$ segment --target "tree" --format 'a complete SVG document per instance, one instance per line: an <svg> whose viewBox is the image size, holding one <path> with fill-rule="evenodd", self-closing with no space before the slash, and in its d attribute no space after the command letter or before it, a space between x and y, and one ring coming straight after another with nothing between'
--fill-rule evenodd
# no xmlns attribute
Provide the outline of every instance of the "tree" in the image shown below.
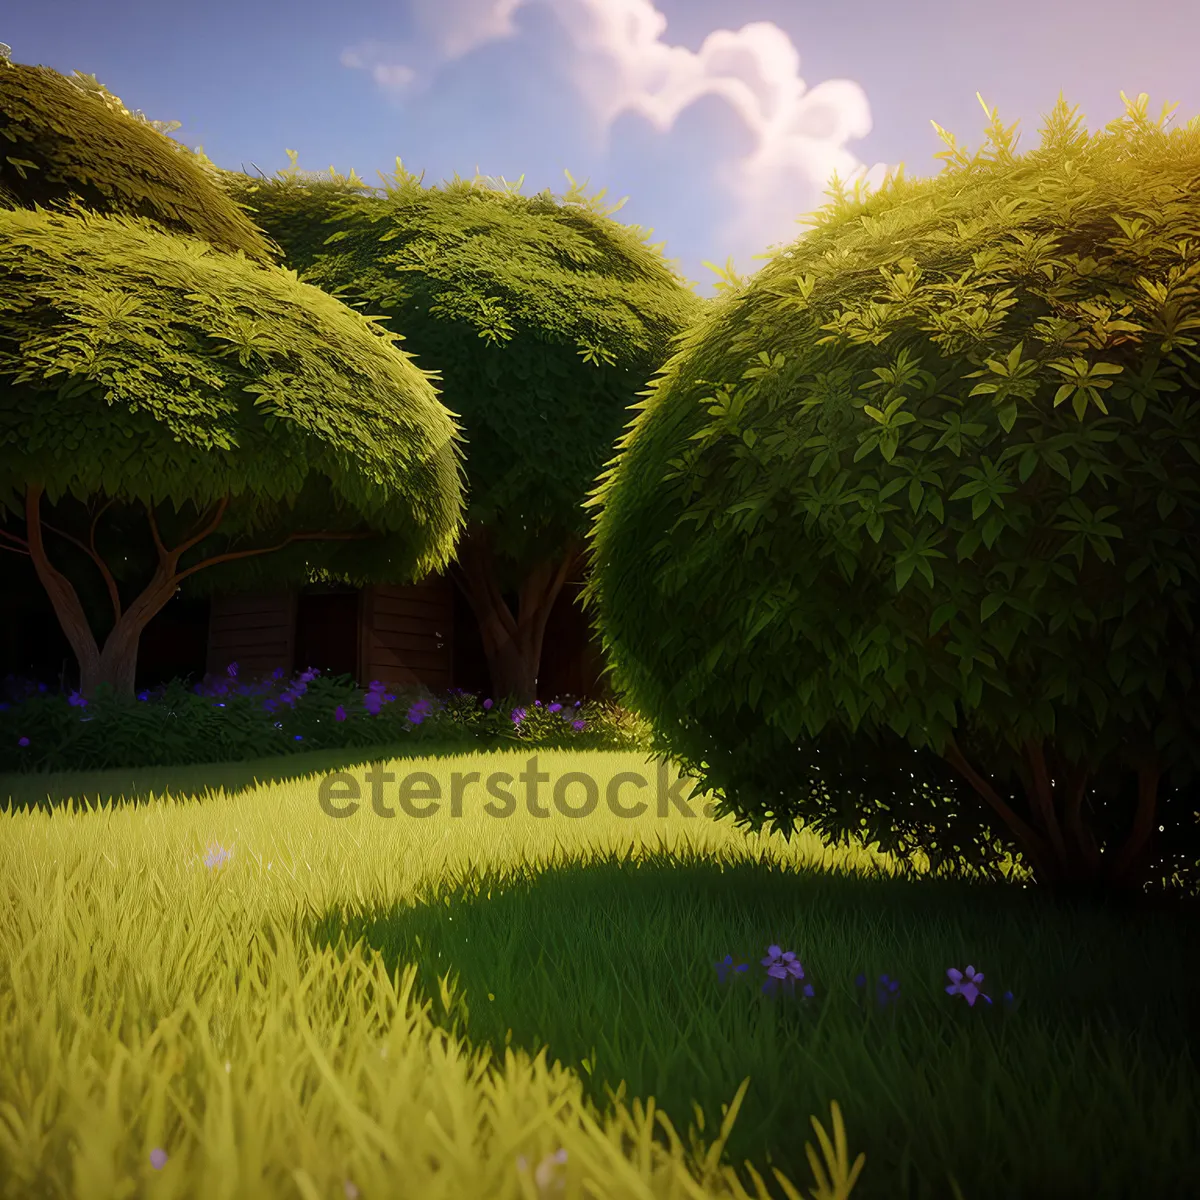
<svg viewBox="0 0 1200 1200"><path fill-rule="evenodd" d="M90 75L68 78L46 67L15 64L0 56L0 207L55 208L74 198L94 212L148 217L164 230L200 237L222 251L243 253L257 262L272 263L279 253L214 183L212 163L166 136L166 131L179 126L147 121L139 114L133 114Z"/></svg>
<svg viewBox="0 0 1200 1200"><path fill-rule="evenodd" d="M144 626L186 580L196 590L307 576L315 541L324 560L365 578L420 576L443 565L462 524L461 435L424 374L393 344L399 339L269 263L280 254L215 183L216 170L207 159L164 136L172 128L132 113L92 77L11 64L5 46L0 54L0 133L16 152L0 159L0 515L24 533L0 527L0 547L28 555L78 658L85 697L105 682L132 696L138 639ZM175 511L154 510L165 499ZM56 539L52 561L46 534Z"/></svg>
<svg viewBox="0 0 1200 1200"><path fill-rule="evenodd" d="M612 447L638 391L669 352L671 340L701 313L705 303L686 288L642 230L613 222L599 195L588 199L574 182L560 204L550 193L520 196L520 183L494 188L478 178L427 188L398 161L394 185L386 179L383 197L355 176L303 177L294 166L272 181L222 172L223 185L280 247L304 278L387 322L422 363L442 372L442 394L467 429L470 507L452 573L478 619L495 693L527 702L534 699L545 624L561 588L580 565L586 516L580 505ZM511 612L504 593L519 592L517 613Z"/></svg>
<svg viewBox="0 0 1200 1200"><path fill-rule="evenodd" d="M317 542L325 564L352 578L416 578L446 566L461 528L463 495L460 431L439 402L429 378L394 344L399 339L288 272L215 251L206 241L161 232L148 219L98 215L75 205L64 213L0 209L0 511L24 519L24 537L0 527L0 545L28 554L79 661L84 697L104 683L131 698L140 632L181 585L201 572L218 588L305 577ZM158 563L151 578L126 604L98 537L99 518L116 503L126 537L130 507L141 506ZM101 647L70 578L51 560L46 533L59 534L87 556L104 581L114 613ZM85 505L89 526L81 538L42 523L41 499ZM175 511L155 512L167 500Z"/></svg>
<svg viewBox="0 0 1200 1200"><path fill-rule="evenodd" d="M828 836L860 835L903 853L924 849L945 870L996 866L1012 850L1057 894L1104 894L1197 875L1196 798L1200 744L1195 603L1200 552L1200 407L1195 330L1200 329L1200 119L1170 134L1146 118L1144 95L1105 133L1088 138L1060 98L1038 151L1015 157L1011 136L991 113L994 156L967 158L945 132L947 168L929 181L890 176L875 196L848 198L835 178L831 202L805 235L709 313L661 371L597 488L585 597L620 693L653 723L657 747L721 796L717 812L759 830L768 819L788 838L798 820Z"/></svg>

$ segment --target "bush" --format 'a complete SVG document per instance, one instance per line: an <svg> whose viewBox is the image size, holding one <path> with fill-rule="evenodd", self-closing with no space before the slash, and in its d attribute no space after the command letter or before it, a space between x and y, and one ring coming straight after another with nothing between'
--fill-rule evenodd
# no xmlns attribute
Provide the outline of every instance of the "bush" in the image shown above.
<svg viewBox="0 0 1200 1200"><path fill-rule="evenodd" d="M249 760L312 750L428 746L431 751L482 749L527 743L552 748L605 749L635 746L642 732L636 721L613 707L582 700L518 707L454 691L442 699L423 689L393 692L377 681L361 690L349 676L326 678L307 670L288 681L281 670L263 682L237 683L235 663L228 677L208 677L190 689L180 680L139 693L133 702L120 700L107 687L90 703L77 691L64 696L38 684L8 678L0 708L0 772L78 771Z"/></svg>
<svg viewBox="0 0 1200 1200"><path fill-rule="evenodd" d="M949 870L991 865L1015 850L1056 891L1131 888L1196 871L1200 640L1193 617L1200 522L1200 400L1190 331L1200 327L1194 233L1200 222L1200 120L1168 135L1144 117L1144 96L1107 133L1089 140L1059 102L1038 152L1014 158L1010 134L993 118L994 157L969 159L950 144L948 169L930 181L889 180L876 196L848 201L841 189L814 229L711 311L662 370L597 491L590 581L585 591L621 696L653 723L656 748L725 797L718 810L758 830L768 820L787 837L797 821L841 838L856 832L922 849Z"/></svg>

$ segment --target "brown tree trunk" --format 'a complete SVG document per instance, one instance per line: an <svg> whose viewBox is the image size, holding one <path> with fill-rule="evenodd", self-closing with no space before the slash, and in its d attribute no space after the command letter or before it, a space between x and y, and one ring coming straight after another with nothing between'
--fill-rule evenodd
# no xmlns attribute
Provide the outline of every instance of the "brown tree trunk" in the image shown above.
<svg viewBox="0 0 1200 1200"><path fill-rule="evenodd" d="M36 573L46 591L64 632L76 656L80 670L80 692L85 699L93 700L100 685L108 682L118 697L133 700L138 646L142 630L173 595L177 584L175 573L161 562L150 584L127 611L121 612L114 581L106 566L101 565L114 607L115 622L101 650L74 587L50 562L45 547L40 511L41 487L29 487L26 494L26 523L28 551ZM93 536L91 554L95 557Z"/></svg>
<svg viewBox="0 0 1200 1200"><path fill-rule="evenodd" d="M518 599L518 612L514 617L499 588L490 538L485 527L472 524L461 539L451 573L470 604L478 622L491 677L493 697L527 705L537 699L537 682L546 623L558 595L583 556L583 543L574 540L557 560L548 557L536 564L521 583Z"/></svg>
<svg viewBox="0 0 1200 1200"><path fill-rule="evenodd" d="M1160 773L1157 764L1150 760L1138 768L1138 795L1133 821L1125 842L1103 854L1081 816L1088 775L1086 768L1074 763L1059 767L1052 781L1041 742L1029 741L1023 746L1027 771L1021 771L1033 823L1027 823L1005 802L951 741L942 753L1009 828L1030 867L1038 884L1061 898L1136 899L1148 877L1152 853L1152 836Z"/></svg>
<svg viewBox="0 0 1200 1200"><path fill-rule="evenodd" d="M22 548L14 552L28 554L77 659L80 670L80 692L87 701L93 699L100 684L109 683L118 697L133 700L138 648L142 631L175 593L183 579L205 567L218 563L273 552L296 540L354 540L375 536L369 533L329 533L320 531L289 534L276 546L219 554L181 571L177 570L180 556L212 534L224 518L229 498L224 496L208 524L171 550L162 543L152 507L147 509L148 521L160 561L148 585L123 613L113 573L95 549L95 526L111 500L93 517L88 544L41 522L40 500L45 488L35 484L26 488L26 539L5 532L5 537ZM49 561L44 540L45 528L61 534L90 555L103 576L114 612L114 625L100 649L73 584Z"/></svg>

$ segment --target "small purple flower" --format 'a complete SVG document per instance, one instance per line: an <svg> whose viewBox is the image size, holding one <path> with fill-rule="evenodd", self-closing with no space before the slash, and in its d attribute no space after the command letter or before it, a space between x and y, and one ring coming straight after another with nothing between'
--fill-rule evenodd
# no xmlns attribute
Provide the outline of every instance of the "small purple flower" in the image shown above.
<svg viewBox="0 0 1200 1200"><path fill-rule="evenodd" d="M69 704L73 706L83 707L87 707L87 701L79 690L74 690L69 697Z"/></svg>
<svg viewBox="0 0 1200 1200"><path fill-rule="evenodd" d="M236 678L238 673L238 664L235 662L231 662L227 667L227 675L231 678Z"/></svg>
<svg viewBox="0 0 1200 1200"><path fill-rule="evenodd" d="M486 710L490 710L493 705L493 701L489 698L484 700L482 707Z"/></svg>
<svg viewBox="0 0 1200 1200"><path fill-rule="evenodd" d="M336 721L341 722L346 720L346 713L344 707L339 704L335 710L334 716Z"/></svg>
<svg viewBox="0 0 1200 1200"><path fill-rule="evenodd" d="M723 984L731 968L735 973L743 973L748 970L748 963L733 964L732 955L727 954L724 959L716 963L715 967L717 971L719 983Z"/></svg>
<svg viewBox="0 0 1200 1200"><path fill-rule="evenodd" d="M899 989L899 981L890 978L886 973L879 977L877 992L877 1000L880 1007L886 1007L889 1002L894 1003L895 997Z"/></svg>
<svg viewBox="0 0 1200 1200"><path fill-rule="evenodd" d="M165 1151L161 1148L155 1148L150 1155L150 1161L155 1170L161 1170L164 1166L168 1157Z"/></svg>
<svg viewBox="0 0 1200 1200"><path fill-rule="evenodd" d="M18 745L24 747L30 745L30 738L23 736L18 739Z"/></svg>
<svg viewBox="0 0 1200 1200"><path fill-rule="evenodd" d="M562 710L562 705L556 702L549 706L547 711L552 713L556 713Z"/></svg>
<svg viewBox="0 0 1200 1200"><path fill-rule="evenodd" d="M864 988L866 984L866 977L865 973L859 973L854 980L856 988Z"/></svg>
<svg viewBox="0 0 1200 1200"><path fill-rule="evenodd" d="M953 981L945 989L949 995L961 995L966 999L969 1006L973 1007L976 1000L982 995L984 999L991 1003L990 998L983 994L979 986L983 982L984 976L982 972L976 972L972 965L968 965L965 974L952 967L947 970L947 976Z"/></svg>
<svg viewBox="0 0 1200 1200"><path fill-rule="evenodd" d="M572 728L578 731L582 731L586 726L586 722L583 720L577 720L572 722Z"/></svg>
<svg viewBox="0 0 1200 1200"><path fill-rule="evenodd" d="M789 995L794 992L795 982L805 978L804 970L795 953L791 951L784 953L778 945L770 945L766 957L761 960L762 964L767 967L768 978L762 989L763 993L771 994L777 989L781 980ZM807 982L802 993L811 998L814 994L813 986Z"/></svg>

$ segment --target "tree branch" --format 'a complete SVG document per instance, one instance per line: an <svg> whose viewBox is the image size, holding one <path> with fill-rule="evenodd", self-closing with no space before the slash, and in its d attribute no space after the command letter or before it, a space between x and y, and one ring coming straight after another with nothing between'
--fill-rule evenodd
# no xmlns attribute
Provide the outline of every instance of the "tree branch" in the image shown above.
<svg viewBox="0 0 1200 1200"><path fill-rule="evenodd" d="M15 553L24 554L28 557L30 553L27 541L0 528L0 537L9 538L20 546L25 548L21 549L12 546L0 545L0 550L8 550Z"/></svg>
<svg viewBox="0 0 1200 1200"><path fill-rule="evenodd" d="M1023 748L1030 766L1032 781L1031 797L1035 811L1050 842L1060 861L1065 862L1066 857L1064 840L1054 809L1054 794L1048 773L1042 743L1029 739L1024 742Z"/></svg>
<svg viewBox="0 0 1200 1200"><path fill-rule="evenodd" d="M1089 867L1093 872L1099 864L1100 857L1097 845L1090 831L1085 828L1082 819L1082 805L1088 779L1088 770L1086 765L1075 765L1069 774L1065 782L1066 799L1064 809L1064 823L1067 831Z"/></svg>
<svg viewBox="0 0 1200 1200"><path fill-rule="evenodd" d="M40 529L52 532L73 543L91 558L102 574L114 611L114 622L119 621L121 614L119 596L114 579L107 565L95 549L94 539L95 525L104 509L94 517L90 530L88 544L68 533L46 523L39 520ZM11 537L28 547L29 543L12 535L0 531L0 535ZM39 500L43 490L39 487L36 492ZM111 506L112 500L104 508ZM27 519L27 533L29 532Z"/></svg>
<svg viewBox="0 0 1200 1200"><path fill-rule="evenodd" d="M942 756L956 768L1022 842L1033 859L1035 868L1041 863L1044 868L1047 863L1047 846L1042 837L1015 812L966 760L952 736L942 751Z"/></svg>
<svg viewBox="0 0 1200 1200"><path fill-rule="evenodd" d="M176 584L201 569L223 562L274 552L295 541L314 540L361 540L379 537L377 533L349 533L308 532L289 535L281 542L274 546L222 554L207 559L181 572L175 573L174 580ZM189 546L185 546L171 553L176 556Z"/></svg>
<svg viewBox="0 0 1200 1200"><path fill-rule="evenodd" d="M94 671L99 661L99 650L77 593L69 580L50 563L44 544L39 509L43 488L39 483L26 487L26 523L29 551L36 573L51 601L63 630L75 653L84 676Z"/></svg>

